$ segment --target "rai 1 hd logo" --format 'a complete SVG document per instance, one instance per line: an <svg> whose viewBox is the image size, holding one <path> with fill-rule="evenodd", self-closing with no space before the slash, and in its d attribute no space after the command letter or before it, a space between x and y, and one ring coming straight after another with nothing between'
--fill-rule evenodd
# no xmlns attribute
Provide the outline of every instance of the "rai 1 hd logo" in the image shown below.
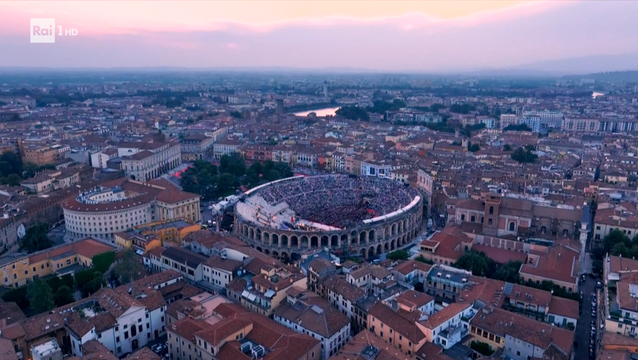
<svg viewBox="0 0 638 360"><path fill-rule="evenodd" d="M78 36L78 30L73 28L64 28L61 26L56 27L54 18L30 18L30 43L55 43L55 36Z"/></svg>

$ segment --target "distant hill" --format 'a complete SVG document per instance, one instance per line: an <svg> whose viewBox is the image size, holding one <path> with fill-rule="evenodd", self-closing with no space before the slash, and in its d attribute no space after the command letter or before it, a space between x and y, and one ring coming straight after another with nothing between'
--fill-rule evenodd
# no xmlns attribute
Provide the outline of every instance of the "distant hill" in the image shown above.
<svg viewBox="0 0 638 360"><path fill-rule="evenodd" d="M605 72L597 73L582 75L569 75L562 77L565 79L572 80L589 79L593 79L597 81L612 82L638 82L638 71L616 71L612 72Z"/></svg>

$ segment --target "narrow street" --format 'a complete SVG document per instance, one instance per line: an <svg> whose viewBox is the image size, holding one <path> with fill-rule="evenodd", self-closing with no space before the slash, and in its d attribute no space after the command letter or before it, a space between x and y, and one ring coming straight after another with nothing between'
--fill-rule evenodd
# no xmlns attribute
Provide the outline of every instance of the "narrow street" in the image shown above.
<svg viewBox="0 0 638 360"><path fill-rule="evenodd" d="M586 280L581 285L581 290L583 294L582 310L581 312L579 321L577 325L575 337L576 346L575 350L576 354L575 359L583 359L581 360L589 359L589 349L591 326L591 321L594 319L591 315L592 311L591 298L591 294L596 293L596 280L586 276ZM597 335L599 332L599 328L598 321L595 321L597 332Z"/></svg>

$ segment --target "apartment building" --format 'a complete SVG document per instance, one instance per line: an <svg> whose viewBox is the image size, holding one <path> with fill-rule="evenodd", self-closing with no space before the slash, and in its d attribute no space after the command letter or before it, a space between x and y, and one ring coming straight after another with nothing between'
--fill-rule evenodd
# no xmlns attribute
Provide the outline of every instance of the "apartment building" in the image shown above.
<svg viewBox="0 0 638 360"><path fill-rule="evenodd" d="M68 273L72 273L85 267L91 267L93 256L110 251L115 251L116 247L91 239L86 239L54 247L27 255L19 254L10 254L6 255L0 259L0 269L2 269L3 282L2 285L8 287L19 287L36 278L41 278L52 275L63 275Z"/></svg>
<svg viewBox="0 0 638 360"><path fill-rule="evenodd" d="M319 359L321 355L320 341L305 334L300 334L262 315L253 313L235 304L222 303L215 307L211 315L203 319L197 320L187 317L171 324L168 329L169 359L174 360L239 360L261 358L300 360L308 360Z"/></svg>
<svg viewBox="0 0 638 360"><path fill-rule="evenodd" d="M317 295L298 288L290 288L287 293L287 300L281 305L274 310L273 319L277 322L299 333L304 333L318 339L321 343L322 352L321 359L327 359L337 353L345 344L350 338L350 319Z"/></svg>
<svg viewBox="0 0 638 360"><path fill-rule="evenodd" d="M182 163L181 148L181 144L175 140L167 141L151 141L127 143L118 144L118 155L121 159L121 165L127 177L144 182L157 178L175 168Z"/></svg>
<svg viewBox="0 0 638 360"><path fill-rule="evenodd" d="M532 358L552 358L556 360L568 360L572 359L574 332L569 330L542 323L521 315L509 312L505 310L486 306L475 315L470 322L470 334L473 340L485 343L493 350L502 349L504 355L511 359L518 360L526 360Z"/></svg>

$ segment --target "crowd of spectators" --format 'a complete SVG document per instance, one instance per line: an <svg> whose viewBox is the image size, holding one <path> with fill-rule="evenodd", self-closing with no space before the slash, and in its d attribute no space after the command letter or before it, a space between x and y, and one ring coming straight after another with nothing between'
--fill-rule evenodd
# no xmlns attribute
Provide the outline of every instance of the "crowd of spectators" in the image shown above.
<svg viewBox="0 0 638 360"><path fill-rule="evenodd" d="M372 177L355 177L344 175L326 175L309 177L277 183L260 190L259 195L272 206L285 202L295 213L297 218L332 226L343 228L363 220L387 214L407 206L419 194L416 190L394 181Z"/></svg>

